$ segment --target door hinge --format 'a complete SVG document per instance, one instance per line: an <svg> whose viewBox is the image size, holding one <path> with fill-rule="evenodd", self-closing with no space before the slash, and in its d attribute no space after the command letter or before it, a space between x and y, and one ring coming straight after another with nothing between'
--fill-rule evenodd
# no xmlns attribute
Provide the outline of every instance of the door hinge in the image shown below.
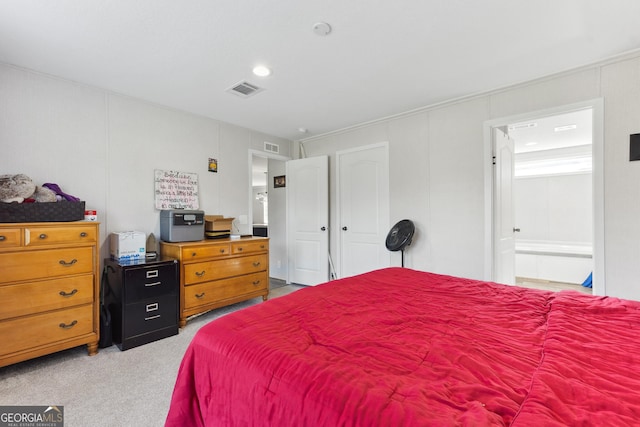
<svg viewBox="0 0 640 427"><path fill-rule="evenodd" d="M492 164L495 165L496 165L496 156L492 156Z"/></svg>

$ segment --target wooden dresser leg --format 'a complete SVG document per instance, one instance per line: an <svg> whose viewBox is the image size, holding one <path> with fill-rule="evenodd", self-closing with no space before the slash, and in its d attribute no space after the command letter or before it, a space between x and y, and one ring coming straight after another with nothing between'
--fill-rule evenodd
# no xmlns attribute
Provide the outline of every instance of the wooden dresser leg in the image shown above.
<svg viewBox="0 0 640 427"><path fill-rule="evenodd" d="M262 296L263 302L268 300L268 294L266 294Z"/></svg>
<svg viewBox="0 0 640 427"><path fill-rule="evenodd" d="M88 343L87 346L88 355L91 356L97 355L98 351L98 342L96 341L97 342Z"/></svg>
<svg viewBox="0 0 640 427"><path fill-rule="evenodd" d="M185 327L187 322L186 323L186 318L180 318L179 321L179 328L181 329Z"/></svg>

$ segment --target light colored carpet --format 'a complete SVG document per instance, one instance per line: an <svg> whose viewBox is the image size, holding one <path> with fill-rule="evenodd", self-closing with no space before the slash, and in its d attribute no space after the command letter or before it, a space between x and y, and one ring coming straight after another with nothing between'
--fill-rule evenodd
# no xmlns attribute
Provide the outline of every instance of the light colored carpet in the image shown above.
<svg viewBox="0 0 640 427"><path fill-rule="evenodd" d="M214 310L190 320L178 335L121 352L115 345L101 350L96 356L89 357L84 346L0 368L0 405L64 405L65 427L108 426L163 426L167 413L178 369L187 346L199 328L214 319L234 311L262 302L262 297ZM297 285L287 285L270 290L270 300L302 288Z"/></svg>

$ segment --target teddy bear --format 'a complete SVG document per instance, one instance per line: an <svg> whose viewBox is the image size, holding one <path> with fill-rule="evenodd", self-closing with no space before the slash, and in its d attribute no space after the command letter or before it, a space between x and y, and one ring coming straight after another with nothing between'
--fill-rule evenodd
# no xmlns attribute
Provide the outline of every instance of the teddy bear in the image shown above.
<svg viewBox="0 0 640 427"><path fill-rule="evenodd" d="M40 202L57 202L56 192L46 187L35 185L31 178L23 174L6 174L0 176L0 202L10 203L14 202L21 203L26 200Z"/></svg>

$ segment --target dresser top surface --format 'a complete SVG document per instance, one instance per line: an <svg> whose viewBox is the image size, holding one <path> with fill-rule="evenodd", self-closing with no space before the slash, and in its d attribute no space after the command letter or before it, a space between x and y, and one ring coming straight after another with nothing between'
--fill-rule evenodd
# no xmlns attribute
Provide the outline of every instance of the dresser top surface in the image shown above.
<svg viewBox="0 0 640 427"><path fill-rule="evenodd" d="M56 221L42 222L6 222L0 223L0 227L10 228L25 227L32 227L36 226L40 227L47 226L54 227L76 225L82 226L91 225L100 225L100 223L95 221L88 221L78 220L80 221L60 222Z"/></svg>
<svg viewBox="0 0 640 427"><path fill-rule="evenodd" d="M168 245L172 245L184 247L185 246L214 245L212 244L227 244L237 242L260 241L270 240L268 237L252 236L247 236L237 239L225 238L211 239L207 239L198 241L182 242L172 242L160 241L161 244Z"/></svg>

